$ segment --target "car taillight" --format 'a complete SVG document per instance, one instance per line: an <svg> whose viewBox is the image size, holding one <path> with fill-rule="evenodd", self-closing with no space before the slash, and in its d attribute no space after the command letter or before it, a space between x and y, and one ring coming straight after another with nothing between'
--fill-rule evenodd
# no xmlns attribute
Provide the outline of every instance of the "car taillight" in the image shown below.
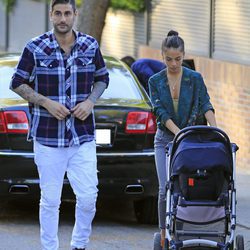
<svg viewBox="0 0 250 250"><path fill-rule="evenodd" d="M3 111L5 112L0 112L0 133L27 133L28 131L28 119L25 112L23 111Z"/></svg>
<svg viewBox="0 0 250 250"><path fill-rule="evenodd" d="M157 127L156 122L156 117L151 113L149 113L148 121L147 132L149 134L155 134L156 132Z"/></svg>
<svg viewBox="0 0 250 250"><path fill-rule="evenodd" d="M152 113L148 112L129 112L127 118L125 132L131 134L138 134L147 133L151 134L155 133L156 129L156 124L155 119Z"/></svg>
<svg viewBox="0 0 250 250"><path fill-rule="evenodd" d="M7 131L6 125L3 112L0 112L0 133L6 133Z"/></svg>

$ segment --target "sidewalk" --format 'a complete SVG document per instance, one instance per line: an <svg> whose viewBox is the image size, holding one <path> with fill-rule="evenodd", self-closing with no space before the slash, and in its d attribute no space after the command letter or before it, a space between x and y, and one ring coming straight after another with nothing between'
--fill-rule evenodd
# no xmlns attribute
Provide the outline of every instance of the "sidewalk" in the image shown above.
<svg viewBox="0 0 250 250"><path fill-rule="evenodd" d="M242 169L237 169L236 172L236 196L237 200L236 211L236 220L237 224L236 233L238 234L242 234L244 237L245 246L245 250L250 250L250 171L247 171L247 172Z"/></svg>
<svg viewBox="0 0 250 250"><path fill-rule="evenodd" d="M243 174L245 173L241 170L240 169L237 173L236 180L236 188L237 206L236 204L237 212L237 223L250 229L250 175L249 173Z"/></svg>

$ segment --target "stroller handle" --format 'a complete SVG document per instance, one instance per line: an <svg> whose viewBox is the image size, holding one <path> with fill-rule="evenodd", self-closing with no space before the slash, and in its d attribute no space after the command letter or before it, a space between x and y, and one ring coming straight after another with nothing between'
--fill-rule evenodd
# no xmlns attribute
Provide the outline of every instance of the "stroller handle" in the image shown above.
<svg viewBox="0 0 250 250"><path fill-rule="evenodd" d="M183 133L185 133L189 131L192 131L196 133L201 132L208 131L212 131L216 132L220 134L224 137L226 142L230 144L230 140L226 133L222 130L216 127L203 125L197 125L193 126L189 126L182 129L175 135L174 142L178 140L182 135L183 137Z"/></svg>
<svg viewBox="0 0 250 250"><path fill-rule="evenodd" d="M197 125L193 126L189 126L182 129L176 134L173 140L173 145L175 146L179 144L187 135L192 134L197 134L207 132L213 132L220 136L222 138L226 145L228 145L229 149L232 153L233 150L234 152L238 150L238 148L236 144L231 144L230 140L227 134L222 130L216 127L203 125Z"/></svg>

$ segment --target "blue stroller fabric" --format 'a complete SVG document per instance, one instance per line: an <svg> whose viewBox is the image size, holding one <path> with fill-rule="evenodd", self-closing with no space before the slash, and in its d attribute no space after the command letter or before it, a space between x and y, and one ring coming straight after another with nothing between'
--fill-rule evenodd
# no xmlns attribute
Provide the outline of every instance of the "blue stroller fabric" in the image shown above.
<svg viewBox="0 0 250 250"><path fill-rule="evenodd" d="M232 173L232 164L231 153L226 145L221 141L217 141L216 137L212 138L209 138L209 135L193 135L183 139L178 146L173 156L171 163L171 171L170 176L178 175L181 173L187 173L198 170L221 170L227 172L230 176Z"/></svg>
<svg viewBox="0 0 250 250"><path fill-rule="evenodd" d="M207 199L212 200L216 200L221 192L223 185L224 179L232 174L232 162L231 153L228 145L217 136L208 132L203 134L186 134L177 145L176 149L173 153L170 168L170 176L175 177L180 176L178 177L179 183L179 187L181 188L182 192L187 199L198 199L202 200ZM209 207L205 206L199 207L178 207L177 212L177 218L187 221L190 221L198 223L211 222L225 217L225 211L224 207ZM191 179L193 182L191 185L182 183ZM196 176L200 172L204 172L205 177L201 176L201 178ZM195 173L194 175L190 173Z"/></svg>

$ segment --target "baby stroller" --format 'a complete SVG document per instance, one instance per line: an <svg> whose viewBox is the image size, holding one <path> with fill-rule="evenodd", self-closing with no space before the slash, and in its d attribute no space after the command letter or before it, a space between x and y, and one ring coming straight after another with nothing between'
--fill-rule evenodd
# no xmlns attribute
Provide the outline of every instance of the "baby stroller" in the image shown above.
<svg viewBox="0 0 250 250"><path fill-rule="evenodd" d="M167 173L166 200L166 230L165 249L197 249L201 250L214 249L244 250L244 239L242 235L235 236L236 222L236 197L235 168L236 152L238 149L237 144L231 143L226 133L219 129L214 127L204 126L192 126L183 129L176 135L173 141L168 146L167 153L168 169ZM160 243L160 233L155 233L154 238L154 250L162 250Z"/></svg>

